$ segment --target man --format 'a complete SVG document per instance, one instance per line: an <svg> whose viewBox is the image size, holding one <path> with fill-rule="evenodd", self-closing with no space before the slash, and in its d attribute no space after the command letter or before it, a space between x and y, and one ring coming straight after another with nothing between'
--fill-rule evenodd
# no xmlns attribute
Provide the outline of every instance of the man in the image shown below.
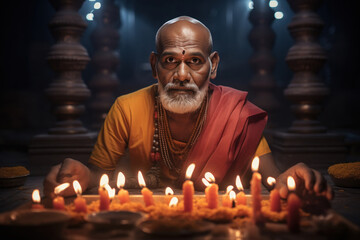
<svg viewBox="0 0 360 240"><path fill-rule="evenodd" d="M98 185L101 173L113 174L118 161L125 156L128 150L129 162L120 166L121 171L129 168L127 180L128 187L135 187L137 183L134 177L139 169L147 175L146 183L154 187L173 184L178 186L183 182L187 166L191 163L197 164L192 178L198 190L205 186L200 182L205 172L212 172L220 186L234 183L236 175L240 175L246 186L251 173L250 164L255 155L260 157L260 171L265 187L267 177L271 176L277 179L276 187L280 189L281 196L286 197L287 193L286 180L289 175L293 175L302 193L316 192L332 199L332 190L320 173L302 164L297 164L281 174L272 159L270 150L262 133L266 124L267 116L265 112L247 101L245 92L226 87L213 85L210 80L216 77L219 61L219 54L212 50L212 39L210 31L200 22L195 19L183 16L167 21L158 31L156 37L156 53L152 52L150 56L153 77L158 80L157 84L118 98L112 107L99 134L97 142L90 158L88 167L73 159L65 159L63 163L53 167L44 182L44 190L46 194L51 193L56 185L78 179L84 189ZM69 189L62 194L70 196L74 192Z"/></svg>

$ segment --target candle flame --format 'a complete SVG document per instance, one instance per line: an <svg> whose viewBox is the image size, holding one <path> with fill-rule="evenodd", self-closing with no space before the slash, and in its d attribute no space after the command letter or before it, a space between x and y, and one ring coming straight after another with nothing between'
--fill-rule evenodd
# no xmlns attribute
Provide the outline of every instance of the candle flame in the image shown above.
<svg viewBox="0 0 360 240"><path fill-rule="evenodd" d="M61 184L54 188L54 193L57 195L71 185L68 183L64 183L62 184Z"/></svg>
<svg viewBox="0 0 360 240"><path fill-rule="evenodd" d="M233 190L234 187L231 185L229 185L226 189L226 194L230 194L228 193Z"/></svg>
<svg viewBox="0 0 360 240"><path fill-rule="evenodd" d="M38 189L34 189L36 190L33 190L32 197L32 201L35 203L40 203L41 201L40 193Z"/></svg>
<svg viewBox="0 0 360 240"><path fill-rule="evenodd" d="M195 164L193 163L189 165L186 171L186 175L185 173L186 179L191 179L191 177L195 168Z"/></svg>
<svg viewBox="0 0 360 240"><path fill-rule="evenodd" d="M174 192L170 187L166 187L165 191L165 195L173 195L174 193Z"/></svg>
<svg viewBox="0 0 360 240"><path fill-rule="evenodd" d="M110 188L112 187L108 184L107 183L104 187L106 190L110 199L112 200L114 198L115 194L115 188Z"/></svg>
<svg viewBox="0 0 360 240"><path fill-rule="evenodd" d="M138 173L138 182L141 188L142 187L146 187L146 184L142 174L140 170Z"/></svg>
<svg viewBox="0 0 360 240"><path fill-rule="evenodd" d="M235 200L236 199L236 195L234 191L232 189L229 193L230 200Z"/></svg>
<svg viewBox="0 0 360 240"><path fill-rule="evenodd" d="M252 167L252 171L254 172L258 171L259 167L259 157L257 156L255 157L253 158L255 159L253 159L251 167Z"/></svg>
<svg viewBox="0 0 360 240"><path fill-rule="evenodd" d="M271 177L268 177L267 180L267 184L268 182L269 186L273 186L276 182L275 178Z"/></svg>
<svg viewBox="0 0 360 240"><path fill-rule="evenodd" d="M287 184L288 188L290 191L294 191L296 187L295 181L293 177L292 176L288 176L287 180Z"/></svg>
<svg viewBox="0 0 360 240"><path fill-rule="evenodd" d="M110 192L109 193L109 198L112 200L114 197L116 192L115 188L112 188Z"/></svg>
<svg viewBox="0 0 360 240"><path fill-rule="evenodd" d="M73 186L74 190L77 195L81 195L82 193L82 189L80 183L76 180L73 181Z"/></svg>
<svg viewBox="0 0 360 240"><path fill-rule="evenodd" d="M206 187L210 185L210 183L204 178L202 178L202 181Z"/></svg>
<svg viewBox="0 0 360 240"><path fill-rule="evenodd" d="M206 172L205 174L205 178L208 182L213 183L215 182L215 178L213 174L209 172Z"/></svg>
<svg viewBox="0 0 360 240"><path fill-rule="evenodd" d="M104 187L108 193L109 194L112 190L111 186L109 184L105 184L107 185L104 185Z"/></svg>
<svg viewBox="0 0 360 240"><path fill-rule="evenodd" d="M169 203L169 207L175 207L178 203L178 198L176 197L172 197Z"/></svg>
<svg viewBox="0 0 360 240"><path fill-rule="evenodd" d="M109 178L107 174L103 174L100 180L100 187L105 187L105 184L106 186L109 182Z"/></svg>
<svg viewBox="0 0 360 240"><path fill-rule="evenodd" d="M243 191L244 189L239 175L237 175L236 180L236 186L239 191Z"/></svg>
<svg viewBox="0 0 360 240"><path fill-rule="evenodd" d="M125 183L125 177L123 173L121 172L119 172L118 175L117 182L117 186L119 189L123 187L124 187Z"/></svg>

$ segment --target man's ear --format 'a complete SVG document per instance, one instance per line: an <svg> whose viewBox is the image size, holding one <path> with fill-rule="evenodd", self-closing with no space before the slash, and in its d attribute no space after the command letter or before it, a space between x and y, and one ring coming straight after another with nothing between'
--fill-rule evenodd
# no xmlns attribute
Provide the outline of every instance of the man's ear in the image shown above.
<svg viewBox="0 0 360 240"><path fill-rule="evenodd" d="M156 62L157 64L157 54L154 52L152 52L149 59L152 71L152 74L155 79L157 79Z"/></svg>
<svg viewBox="0 0 360 240"><path fill-rule="evenodd" d="M211 73L210 78L212 79L216 78L217 72L218 67L220 59L218 52L214 51L214 52L210 54L210 60L212 64L211 71Z"/></svg>

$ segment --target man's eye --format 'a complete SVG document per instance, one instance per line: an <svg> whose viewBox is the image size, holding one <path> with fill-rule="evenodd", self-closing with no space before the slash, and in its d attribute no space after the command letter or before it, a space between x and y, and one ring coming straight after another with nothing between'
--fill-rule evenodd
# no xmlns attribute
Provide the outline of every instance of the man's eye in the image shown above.
<svg viewBox="0 0 360 240"><path fill-rule="evenodd" d="M168 63L175 63L176 62L175 58L171 57L169 57L165 59L165 62Z"/></svg>
<svg viewBox="0 0 360 240"><path fill-rule="evenodd" d="M195 64L197 64L201 62L199 58L192 58L190 61L190 63Z"/></svg>

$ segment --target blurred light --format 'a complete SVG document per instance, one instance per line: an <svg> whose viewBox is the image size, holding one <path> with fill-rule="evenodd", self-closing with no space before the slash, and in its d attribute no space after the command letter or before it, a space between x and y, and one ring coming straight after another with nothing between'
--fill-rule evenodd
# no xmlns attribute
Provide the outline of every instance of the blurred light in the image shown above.
<svg viewBox="0 0 360 240"><path fill-rule="evenodd" d="M94 9L100 9L101 7L101 3L100 2L96 2L94 5Z"/></svg>
<svg viewBox="0 0 360 240"><path fill-rule="evenodd" d="M269 2L269 6L273 8L274 8L278 6L278 1L276 0L270 0Z"/></svg>
<svg viewBox="0 0 360 240"><path fill-rule="evenodd" d="M91 2L97 1L95 0L88 0Z"/></svg>
<svg viewBox="0 0 360 240"><path fill-rule="evenodd" d="M89 21L93 21L94 17L94 14L93 13L89 13L86 15L86 19Z"/></svg>
<svg viewBox="0 0 360 240"><path fill-rule="evenodd" d="M278 11L274 13L274 17L277 19L282 19L284 15L283 12Z"/></svg>
<svg viewBox="0 0 360 240"><path fill-rule="evenodd" d="M253 5L254 5L253 1L249 1L248 6L249 9L253 9Z"/></svg>

